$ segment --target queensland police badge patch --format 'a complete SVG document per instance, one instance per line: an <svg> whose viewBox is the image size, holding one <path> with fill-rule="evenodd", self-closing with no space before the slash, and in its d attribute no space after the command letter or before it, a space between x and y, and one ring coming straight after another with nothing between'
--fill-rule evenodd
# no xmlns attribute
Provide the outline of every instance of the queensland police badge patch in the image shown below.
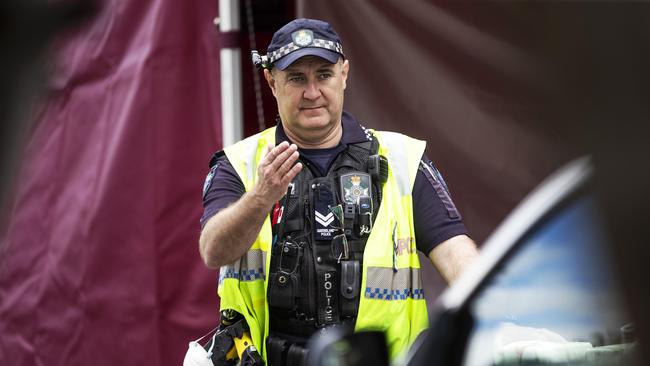
<svg viewBox="0 0 650 366"><path fill-rule="evenodd" d="M345 174L340 177L341 195L346 204L358 204L361 197L370 197L371 189L371 178L369 174L358 172Z"/></svg>
<svg viewBox="0 0 650 366"><path fill-rule="evenodd" d="M306 29L302 29L292 33L292 40L295 45L301 47L305 47L311 45L313 41L313 32L310 30Z"/></svg>

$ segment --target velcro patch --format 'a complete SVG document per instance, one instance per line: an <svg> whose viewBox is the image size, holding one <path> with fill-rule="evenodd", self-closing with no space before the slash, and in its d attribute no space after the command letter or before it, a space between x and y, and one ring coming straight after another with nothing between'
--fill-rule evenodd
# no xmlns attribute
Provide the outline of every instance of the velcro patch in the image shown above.
<svg viewBox="0 0 650 366"><path fill-rule="evenodd" d="M216 173L219 163L216 163L210 170L206 177L204 182L203 189L202 199L205 200L207 193L211 187L213 178Z"/></svg>

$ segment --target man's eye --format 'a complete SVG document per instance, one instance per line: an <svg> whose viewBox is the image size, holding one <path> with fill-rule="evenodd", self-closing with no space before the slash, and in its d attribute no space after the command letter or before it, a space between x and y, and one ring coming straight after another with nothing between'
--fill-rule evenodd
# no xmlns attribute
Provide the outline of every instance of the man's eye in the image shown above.
<svg viewBox="0 0 650 366"><path fill-rule="evenodd" d="M324 80L327 79L331 78L333 75L330 73L324 73L319 75L320 79Z"/></svg>
<svg viewBox="0 0 650 366"><path fill-rule="evenodd" d="M289 82L296 83L301 82L305 79L301 76L290 76L288 79Z"/></svg>

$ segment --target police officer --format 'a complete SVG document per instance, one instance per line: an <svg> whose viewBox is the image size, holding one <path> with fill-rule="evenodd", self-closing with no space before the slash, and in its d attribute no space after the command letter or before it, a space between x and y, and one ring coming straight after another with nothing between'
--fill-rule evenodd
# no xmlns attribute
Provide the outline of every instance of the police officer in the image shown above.
<svg viewBox="0 0 650 366"><path fill-rule="evenodd" d="M204 188L204 214L201 220L200 253L208 268L220 268L219 285L221 308L234 310L246 319L253 342L269 364L301 364L306 353L304 346L309 336L322 329L343 324L357 329L383 329L387 335L391 357L399 356L428 324L426 307L422 292L417 251L425 253L446 280L452 283L477 254L476 246L469 237L440 174L424 154L425 143L400 134L366 129L342 109L350 63L345 57L339 37L327 22L309 19L296 19L275 32L265 56L254 54L254 62L260 66L277 102L279 115L276 126L215 153Z"/></svg>

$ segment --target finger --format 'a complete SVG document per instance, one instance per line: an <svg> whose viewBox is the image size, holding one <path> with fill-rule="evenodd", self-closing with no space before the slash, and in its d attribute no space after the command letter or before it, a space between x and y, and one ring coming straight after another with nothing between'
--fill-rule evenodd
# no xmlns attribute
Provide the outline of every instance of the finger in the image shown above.
<svg viewBox="0 0 650 366"><path fill-rule="evenodd" d="M276 157L269 165L273 172L279 170L283 163L297 150L297 147L294 143L287 148L283 151L279 153Z"/></svg>
<svg viewBox="0 0 650 366"><path fill-rule="evenodd" d="M303 167L302 163L298 162L297 164L293 165L293 166L285 176L283 177L282 182L287 185L292 181L293 181L295 177L299 174Z"/></svg>
<svg viewBox="0 0 650 366"><path fill-rule="evenodd" d="M280 154L284 151L290 146L288 142L284 141L282 143L277 146L273 147L272 145L269 145L269 150L265 156L263 160L264 160L264 165L268 165L272 163L277 157Z"/></svg>
<svg viewBox="0 0 650 366"><path fill-rule="evenodd" d="M272 148L273 147L269 144L268 144L263 148L262 155L262 161L266 157Z"/></svg>
<svg viewBox="0 0 650 366"><path fill-rule="evenodd" d="M298 151L294 151L284 162L278 169L277 171L280 176L284 176L291 168L299 157L299 153Z"/></svg>

